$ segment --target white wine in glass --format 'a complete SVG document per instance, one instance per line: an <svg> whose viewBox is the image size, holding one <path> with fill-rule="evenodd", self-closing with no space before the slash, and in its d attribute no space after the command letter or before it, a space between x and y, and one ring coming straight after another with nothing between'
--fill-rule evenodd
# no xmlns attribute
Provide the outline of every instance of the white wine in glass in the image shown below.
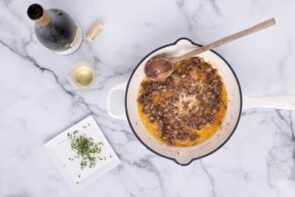
<svg viewBox="0 0 295 197"><path fill-rule="evenodd" d="M95 77L93 68L86 63L79 63L73 71L72 77L75 84L79 87L83 88L87 88L91 86L94 83Z"/></svg>

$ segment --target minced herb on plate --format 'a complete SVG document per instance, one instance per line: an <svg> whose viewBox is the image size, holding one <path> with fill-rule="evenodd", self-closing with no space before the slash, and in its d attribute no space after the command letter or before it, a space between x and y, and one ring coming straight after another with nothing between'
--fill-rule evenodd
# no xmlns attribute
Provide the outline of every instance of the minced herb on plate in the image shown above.
<svg viewBox="0 0 295 197"><path fill-rule="evenodd" d="M76 154L76 158L82 158L82 160L80 164L82 170L86 167L93 168L96 164L98 158L99 160L99 154L101 153L103 144L102 142L95 142L92 137L88 137L84 134L85 135L78 135L78 131L77 130L72 133L67 133L68 137L71 141L71 146L74 151Z"/></svg>

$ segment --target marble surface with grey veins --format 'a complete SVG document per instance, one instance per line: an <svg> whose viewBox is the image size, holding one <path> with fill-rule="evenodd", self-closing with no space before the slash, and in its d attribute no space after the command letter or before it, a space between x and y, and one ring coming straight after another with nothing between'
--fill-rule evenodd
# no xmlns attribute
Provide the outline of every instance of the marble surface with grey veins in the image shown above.
<svg viewBox="0 0 295 197"><path fill-rule="evenodd" d="M277 25L272 28L216 49L232 66L240 79L243 94L253 96L295 94L295 1L291 0L246 0L242 1L230 0L128 0L120 1L108 0L60 1L54 0L38 1L47 8L60 8L69 13L81 27L85 33L97 19L104 24L104 30L92 44L85 42L77 53L69 56L59 56L45 48L37 41L32 22L26 15L26 9L34 0L0 0L0 138L0 197L85 197L103 196L114 197L134 196L193 197L197 196L228 197L247 197L274 196L295 197L295 113L289 111L266 109L244 110L239 126L228 143L217 152L186 167L182 167L171 161L160 157L146 149L136 138L126 122L112 119L106 112L106 94L110 87L128 79L133 69L145 55L159 46L173 42L180 37L187 37L200 44L204 44L271 17L276 17ZM120 166L105 175L78 193L72 193L43 148L45 142L88 114L93 115L122 161ZM97 76L96 83L92 89L86 90L77 89L71 82L70 75L75 64L82 60L87 61L94 65ZM114 107L118 112L123 110L123 93L117 93L114 102Z"/></svg>

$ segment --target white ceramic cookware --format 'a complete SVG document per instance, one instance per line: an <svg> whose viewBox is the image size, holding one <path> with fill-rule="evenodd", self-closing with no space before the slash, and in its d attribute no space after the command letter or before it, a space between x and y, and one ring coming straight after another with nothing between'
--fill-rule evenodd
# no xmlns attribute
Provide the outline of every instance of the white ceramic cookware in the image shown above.
<svg viewBox="0 0 295 197"><path fill-rule="evenodd" d="M115 85L109 91L107 101L107 111L111 117L128 121L132 130L137 137L148 149L161 156L172 159L181 165L189 165L194 159L198 159L206 156L216 151L225 144L234 132L239 122L242 110L248 108L271 108L291 110L295 110L295 96L286 95L282 96L264 97L254 97L242 96L241 88L237 77L229 63L219 54L212 50L200 54L197 56L204 58L204 60L210 63L213 67L217 69L219 74L222 78L227 90L228 98L227 112L220 130L206 142L192 147L173 147L160 142L150 134L142 123L140 119L137 107L137 98L140 85L145 76L144 71L144 66L149 59L154 56L163 53L172 53L176 55L179 55L200 45L194 43L190 40L186 38L180 38L174 43L160 47L149 54L136 66L128 82ZM111 99L113 92L119 90L126 91L125 96L125 113L118 114L113 113L112 108Z"/></svg>

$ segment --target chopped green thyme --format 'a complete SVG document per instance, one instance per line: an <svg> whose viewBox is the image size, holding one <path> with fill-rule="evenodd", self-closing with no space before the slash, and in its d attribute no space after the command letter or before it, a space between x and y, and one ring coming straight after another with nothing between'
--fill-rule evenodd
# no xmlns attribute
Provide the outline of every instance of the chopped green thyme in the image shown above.
<svg viewBox="0 0 295 197"><path fill-rule="evenodd" d="M76 155L73 157L78 158L82 158L82 160L80 164L82 170L86 167L92 168L95 166L100 153L101 153L101 149L103 145L102 141L97 143L92 139L94 138L88 137L84 134L85 135L77 135L78 131L74 131L73 133L68 133L68 137L71 141L71 146L74 151L75 151Z"/></svg>

